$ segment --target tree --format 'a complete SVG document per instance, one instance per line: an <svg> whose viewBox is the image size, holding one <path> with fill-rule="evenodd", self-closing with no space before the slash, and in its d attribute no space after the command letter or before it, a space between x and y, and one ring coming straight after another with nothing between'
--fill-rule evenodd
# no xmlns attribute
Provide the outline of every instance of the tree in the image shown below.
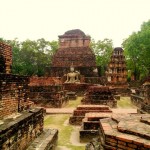
<svg viewBox="0 0 150 150"><path fill-rule="evenodd" d="M112 55L113 47L112 40L110 39L105 39L101 41L102 40L100 40L96 42L93 40L92 39L91 46L91 47L96 56L96 62L97 66L100 66L101 68L101 75L104 75L105 73L106 68L110 59L111 53Z"/></svg>
<svg viewBox="0 0 150 150"><path fill-rule="evenodd" d="M132 71L134 75L136 80L140 79L146 76L150 73L150 19L148 22L144 22L141 27L141 30L137 32L132 33L122 44L125 51L125 53L127 60L127 65L128 69Z"/></svg>
<svg viewBox="0 0 150 150"><path fill-rule="evenodd" d="M57 51L58 47L58 43L57 41L53 41L49 42L42 38L35 41L32 41L28 39L22 42L19 42L18 39L10 40L6 40L2 39L0 40L12 46L13 58L12 72L13 74L28 75L30 76L33 75L43 76L45 73L45 68L46 66L51 64L51 59L54 53Z"/></svg>

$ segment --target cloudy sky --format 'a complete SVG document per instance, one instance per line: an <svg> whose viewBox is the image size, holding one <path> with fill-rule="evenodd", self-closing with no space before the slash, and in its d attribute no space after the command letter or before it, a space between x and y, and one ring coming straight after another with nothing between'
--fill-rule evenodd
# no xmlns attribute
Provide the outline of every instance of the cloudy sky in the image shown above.
<svg viewBox="0 0 150 150"><path fill-rule="evenodd" d="M40 38L44 38L49 41L58 39L58 35L62 35L65 31L73 29L80 29L90 36L96 40L102 40L106 38L112 39L115 47L117 46L121 46L122 41L135 31L135 32L139 30L142 23L148 21L150 18L150 0L0 0L0 37L7 39L12 39L17 38L20 40L24 40L28 39L35 40Z"/></svg>

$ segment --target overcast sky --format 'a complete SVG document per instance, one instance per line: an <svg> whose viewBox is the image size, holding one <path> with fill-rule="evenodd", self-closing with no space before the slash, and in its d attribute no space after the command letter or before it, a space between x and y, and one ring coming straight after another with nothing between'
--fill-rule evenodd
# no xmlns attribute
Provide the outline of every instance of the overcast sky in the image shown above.
<svg viewBox="0 0 150 150"><path fill-rule="evenodd" d="M50 41L58 39L58 35L61 35L68 30L75 29L81 29L84 33L89 35L96 40L102 40L106 38L112 39L115 47L117 46L121 46L122 41L135 31L135 32L139 30L142 23L148 21L150 18L150 0L0 0L0 37L7 39L13 39L17 37L20 41L28 39L35 40L40 38L44 38Z"/></svg>

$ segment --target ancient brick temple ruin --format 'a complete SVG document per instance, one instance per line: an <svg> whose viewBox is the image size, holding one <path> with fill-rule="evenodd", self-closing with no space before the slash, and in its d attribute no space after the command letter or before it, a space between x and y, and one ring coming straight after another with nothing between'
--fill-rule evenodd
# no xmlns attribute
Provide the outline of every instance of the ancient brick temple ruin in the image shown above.
<svg viewBox="0 0 150 150"><path fill-rule="evenodd" d="M38 144L37 142L32 149L41 148L41 147L45 150L49 147L54 147L57 140L58 131L56 130L52 134L44 129L43 128L43 118L44 120L43 111L45 111L41 108L35 108L33 104L34 103L29 100L29 86L28 88L29 79L27 76L23 76L15 75L11 74L12 56L12 54L11 47L6 44L2 43L0 43L0 78L0 149L19 150L25 150L34 140L38 138L43 139L43 140L38 140ZM44 143L44 135L46 134L47 141Z"/></svg>
<svg viewBox="0 0 150 150"><path fill-rule="evenodd" d="M106 73L107 78L108 82L108 85L110 85L114 87L118 87L125 88L127 87L127 71L126 66L125 57L123 53L123 49L120 47L116 47L118 48L115 48L112 54L111 59L108 65L108 69Z"/></svg>
<svg viewBox="0 0 150 150"><path fill-rule="evenodd" d="M99 134L100 122L99 120L101 119L108 118L112 116L112 112L102 111L104 112L99 113L101 112L92 112L86 113L84 119L82 119L82 123L79 133L80 137L80 141L91 141L92 139L97 137L98 139Z"/></svg>
<svg viewBox="0 0 150 150"><path fill-rule="evenodd" d="M107 105L111 107L116 107L117 102L116 101L113 94L112 93L109 87L107 86L96 86L92 85L94 86L89 86L85 94L84 93L84 98L82 100L82 104L88 104Z"/></svg>
<svg viewBox="0 0 150 150"><path fill-rule="evenodd" d="M29 96L35 104L44 107L55 107L59 108L66 104L68 101L67 93L66 92L63 87L62 82L58 79L54 77L38 77L34 76L36 77L32 77L31 76L29 85L30 89L30 93Z"/></svg>
<svg viewBox="0 0 150 150"><path fill-rule="evenodd" d="M97 122L93 121L100 117L99 124L99 138L96 140L91 141L86 147L86 150L98 147L98 149L105 150L139 150L137 149L144 150L149 150L150 148L150 134L149 136L150 130L150 120L149 122L150 115L148 114L115 114L113 113L108 115L99 113L94 116L96 117L89 118L93 115L91 114L88 115L89 120L93 120L92 122L95 123L95 128L98 128L96 123ZM88 128L92 127L92 123L88 127Z"/></svg>
<svg viewBox="0 0 150 150"><path fill-rule="evenodd" d="M131 100L133 104L137 106L142 113L150 113L150 75L145 81L141 87L136 89L134 94L133 92L131 95Z"/></svg>
<svg viewBox="0 0 150 150"><path fill-rule="evenodd" d="M96 65L95 56L90 47L90 37L86 35L85 34L84 32L78 29L74 29L76 30L70 30L59 36L59 48L55 55L53 57L51 67L47 68L47 74L50 76L57 77L61 77L65 74L67 74L70 70L70 66L73 65L76 71L80 72L80 74L86 77L91 77L98 76L97 72L94 72L94 69L96 69Z"/></svg>
<svg viewBox="0 0 150 150"><path fill-rule="evenodd" d="M82 119L84 118L85 114L91 112L96 113L98 112L103 113L105 112L110 113L112 112L109 106L103 105L78 105L77 107L73 112L72 116L70 116L69 121L70 124L75 125L81 125L82 123Z"/></svg>
<svg viewBox="0 0 150 150"><path fill-rule="evenodd" d="M150 134L149 136L150 130L150 124L149 119L150 115L146 114L122 114L113 114L112 117L100 120L100 132L101 134L100 139L101 145L102 145L104 149L121 149L126 150L128 149L133 150L138 149L145 150L149 150L150 148Z"/></svg>

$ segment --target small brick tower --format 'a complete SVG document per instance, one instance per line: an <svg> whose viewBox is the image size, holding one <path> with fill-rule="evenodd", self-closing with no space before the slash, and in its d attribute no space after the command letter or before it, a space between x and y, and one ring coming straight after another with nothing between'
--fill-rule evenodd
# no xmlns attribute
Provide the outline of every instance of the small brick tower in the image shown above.
<svg viewBox="0 0 150 150"><path fill-rule="evenodd" d="M108 85L115 86L113 87L117 87L121 86L122 87L127 85L127 71L126 66L125 57L123 53L123 49L120 47L116 47L118 48L115 48L112 54L111 59L108 65L108 69L106 73L107 78L108 82Z"/></svg>

